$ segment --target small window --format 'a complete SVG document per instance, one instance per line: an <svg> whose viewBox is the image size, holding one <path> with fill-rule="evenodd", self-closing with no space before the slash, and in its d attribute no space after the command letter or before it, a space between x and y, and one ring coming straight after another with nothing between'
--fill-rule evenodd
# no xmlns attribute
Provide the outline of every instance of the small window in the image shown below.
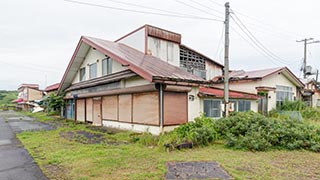
<svg viewBox="0 0 320 180"><path fill-rule="evenodd" d="M102 75L107 75L112 73L112 59L110 58L105 58L107 59L103 59L102 62Z"/></svg>
<svg viewBox="0 0 320 180"><path fill-rule="evenodd" d="M97 76L97 63L94 63L90 65L89 68L89 77L90 79L98 77Z"/></svg>
<svg viewBox="0 0 320 180"><path fill-rule="evenodd" d="M244 100L240 100L239 102L238 100L238 111L241 112L250 111L251 109L251 102L249 101Z"/></svg>
<svg viewBox="0 0 320 180"><path fill-rule="evenodd" d="M85 79L85 67L84 67L80 69L80 81L84 81Z"/></svg>
<svg viewBox="0 0 320 180"><path fill-rule="evenodd" d="M207 117L212 117L216 118L221 117L221 108L220 110L221 105L221 101L219 100L204 100L204 112Z"/></svg>

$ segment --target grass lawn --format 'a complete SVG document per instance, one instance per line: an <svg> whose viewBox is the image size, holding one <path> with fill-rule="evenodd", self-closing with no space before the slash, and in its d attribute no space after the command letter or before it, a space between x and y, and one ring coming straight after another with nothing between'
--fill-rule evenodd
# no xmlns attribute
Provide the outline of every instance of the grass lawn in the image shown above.
<svg viewBox="0 0 320 180"><path fill-rule="evenodd" d="M229 149L218 143L209 146L180 151L176 150L168 153L164 149L156 147L148 147L141 144L132 142L132 132L119 132L112 134L91 128L84 124L76 124L62 120L56 120L55 124L59 127L56 130L32 132L24 132L17 135L23 144L47 176L51 179L77 179L81 180L90 179L163 179L166 172L166 168L165 163L169 161L217 161L221 165L236 179L320 179L320 154L307 151L298 151L276 150L265 152L255 152L235 150ZM75 132L80 130L98 134L102 134L106 141L100 144L84 144L76 140L71 140L61 136L67 132Z"/></svg>

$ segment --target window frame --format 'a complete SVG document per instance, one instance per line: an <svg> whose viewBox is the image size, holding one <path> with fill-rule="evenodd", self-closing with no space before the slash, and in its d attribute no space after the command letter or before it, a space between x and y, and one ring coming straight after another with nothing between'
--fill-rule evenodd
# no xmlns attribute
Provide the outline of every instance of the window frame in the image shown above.
<svg viewBox="0 0 320 180"><path fill-rule="evenodd" d="M222 101L219 99L204 99L203 102L203 111L205 114L205 116L215 118L220 118L222 117L221 106ZM210 111L208 114L206 111L206 102L207 102L210 101L210 105L209 109ZM218 107L212 108L213 102L218 103L219 103ZM218 116L213 116L215 112L214 112L215 110Z"/></svg>
<svg viewBox="0 0 320 180"><path fill-rule="evenodd" d="M79 74L79 81L82 82L80 81L85 81L86 79L86 67L82 67L81 69L80 67ZM82 72L84 72L83 74L82 76Z"/></svg>
<svg viewBox="0 0 320 180"><path fill-rule="evenodd" d="M112 58L109 57L102 60L102 76L112 74L112 68L113 62Z"/></svg>
<svg viewBox="0 0 320 180"><path fill-rule="evenodd" d="M294 100L293 95L294 97L293 87L289 86L280 85L276 85L276 101L277 105L282 103L287 100L289 101L293 101Z"/></svg>
<svg viewBox="0 0 320 180"><path fill-rule="evenodd" d="M97 63L93 63L89 65L89 79L92 79L97 77ZM95 75L94 77L92 71L93 69L92 68L94 67L95 65L95 70L94 68L95 72L94 75Z"/></svg>

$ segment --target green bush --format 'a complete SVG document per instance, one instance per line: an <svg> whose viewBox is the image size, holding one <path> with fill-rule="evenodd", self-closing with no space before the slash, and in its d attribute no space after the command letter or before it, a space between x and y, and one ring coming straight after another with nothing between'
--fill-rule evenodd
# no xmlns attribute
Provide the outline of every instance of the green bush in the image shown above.
<svg viewBox="0 0 320 180"><path fill-rule="evenodd" d="M247 149L257 151L262 151L270 149L272 147L276 148L295 149L305 149L313 151L320 152L320 129L302 122L288 119L282 120L271 118L267 118L259 114L252 112L245 113L237 113L234 115L227 118L222 118L216 122L217 132L222 135L227 142L227 146L232 147L239 149Z"/></svg>
<svg viewBox="0 0 320 180"><path fill-rule="evenodd" d="M161 145L170 144L174 146L183 143L191 143L196 146L207 145L214 141L218 138L218 135L214 126L215 124L213 119L211 118L205 117L204 115L200 115L202 116L195 118L195 122L190 122L186 124L180 126L169 133L167 133L161 136L159 144Z"/></svg>
<svg viewBox="0 0 320 180"><path fill-rule="evenodd" d="M286 111L300 111L306 109L307 107L305 103L306 102L300 101L302 100L295 101L291 101L285 100L287 101L282 102L282 104L277 104L277 110Z"/></svg>

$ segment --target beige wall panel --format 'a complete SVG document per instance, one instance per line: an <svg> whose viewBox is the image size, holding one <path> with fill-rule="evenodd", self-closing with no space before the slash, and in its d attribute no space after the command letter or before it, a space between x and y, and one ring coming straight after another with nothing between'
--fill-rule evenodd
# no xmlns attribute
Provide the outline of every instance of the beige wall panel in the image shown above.
<svg viewBox="0 0 320 180"><path fill-rule="evenodd" d="M97 126L101 126L102 125L101 112L101 98L97 100L97 99L94 98L93 101L93 125Z"/></svg>
<svg viewBox="0 0 320 180"><path fill-rule="evenodd" d="M82 122L86 121L85 120L85 99L77 99L76 104L77 102L76 106L77 110L76 111L76 117L77 119L75 120Z"/></svg>
<svg viewBox="0 0 320 180"><path fill-rule="evenodd" d="M159 125L159 101L158 92L149 92L147 93L138 93L133 95L133 122L136 123L154 125Z"/></svg>
<svg viewBox="0 0 320 180"><path fill-rule="evenodd" d="M119 121L126 122L131 122L132 120L132 95L130 94L126 94L122 95L119 95Z"/></svg>
<svg viewBox="0 0 320 180"><path fill-rule="evenodd" d="M94 121L93 120L93 115L92 117L93 113L93 99L91 98L87 98L86 101L86 120L90 122Z"/></svg>
<svg viewBox="0 0 320 180"><path fill-rule="evenodd" d="M166 92L165 92L164 95L164 125L174 125L186 123L188 119L188 115L187 111L188 107L187 97L187 93Z"/></svg>
<svg viewBox="0 0 320 180"><path fill-rule="evenodd" d="M114 96L106 96L102 98L102 119L111 120L118 120L118 96L116 95Z"/></svg>
<svg viewBox="0 0 320 180"><path fill-rule="evenodd" d="M38 100L42 98L43 96L41 95L43 95L42 91L37 90L30 88L28 88L28 101Z"/></svg>

